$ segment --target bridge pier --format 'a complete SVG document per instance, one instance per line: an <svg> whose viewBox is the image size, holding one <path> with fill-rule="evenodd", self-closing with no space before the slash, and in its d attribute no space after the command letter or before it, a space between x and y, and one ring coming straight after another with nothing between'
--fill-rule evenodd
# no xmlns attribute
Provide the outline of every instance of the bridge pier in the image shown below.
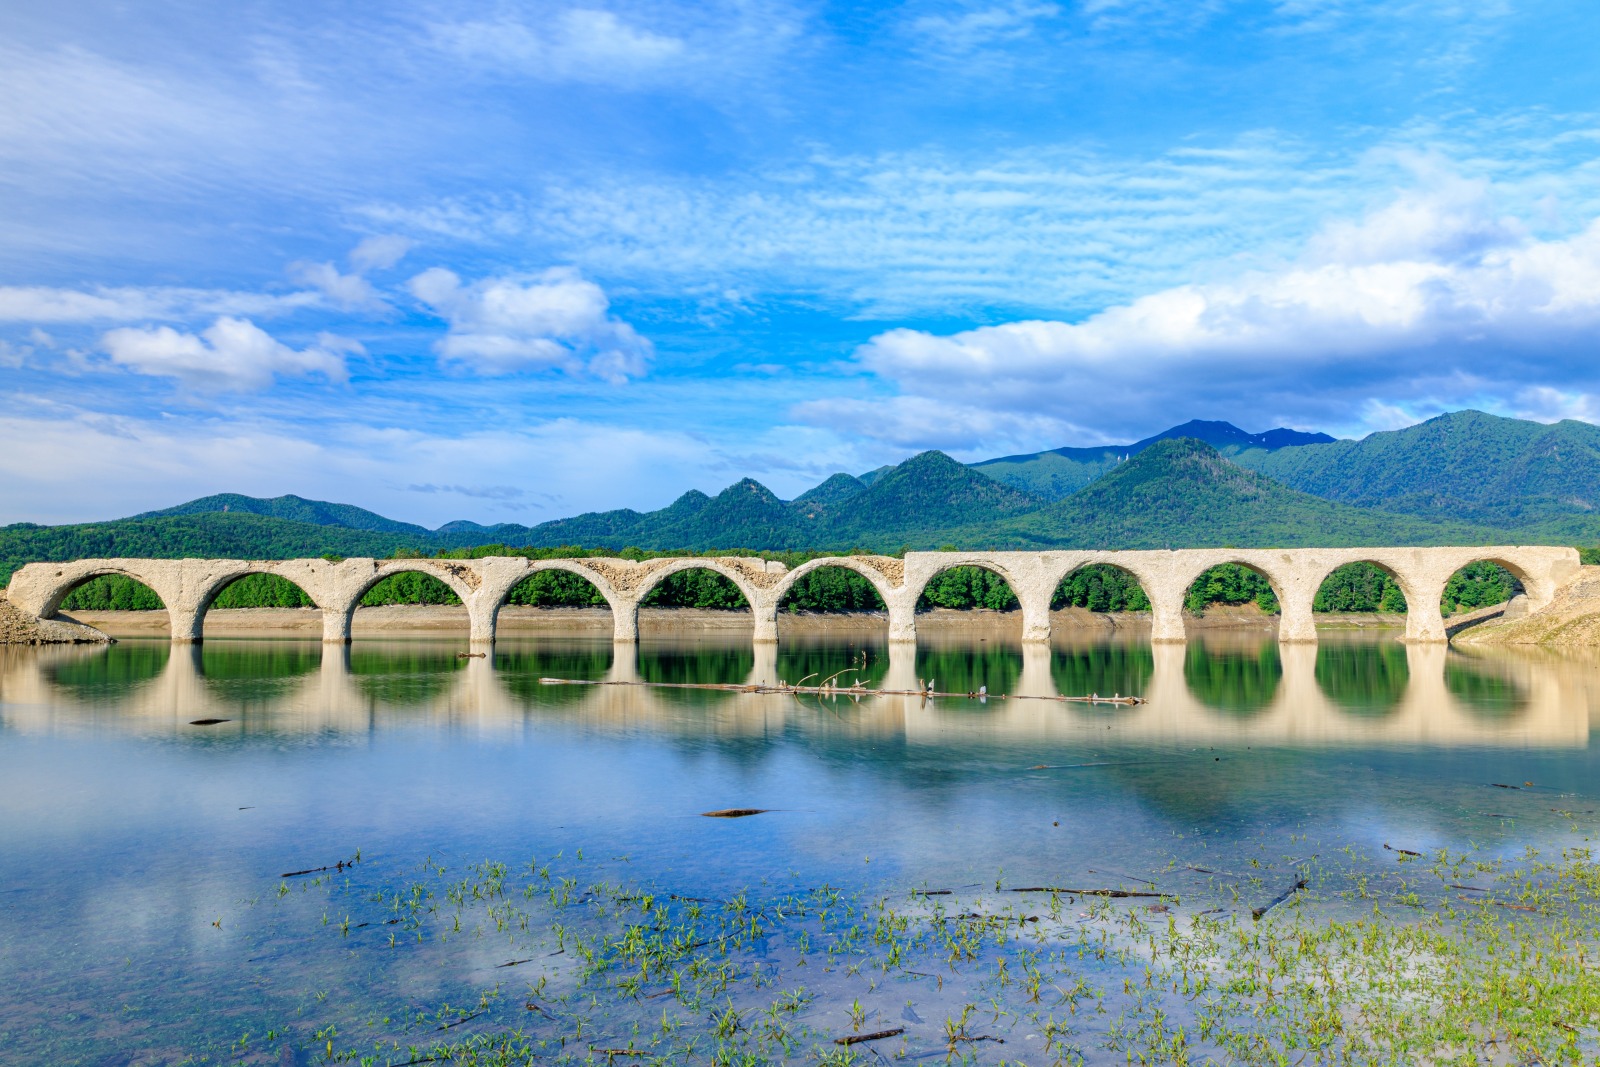
<svg viewBox="0 0 1600 1067"><path fill-rule="evenodd" d="M915 643L917 639L916 624L916 605L921 593L920 588L912 592L902 588L895 591L885 599L889 623L888 639L892 644L901 643Z"/></svg>
<svg viewBox="0 0 1600 1067"><path fill-rule="evenodd" d="M322 640L324 644L341 645L349 645L352 635L352 620L354 604L343 604L332 607L323 607L323 631Z"/></svg>
<svg viewBox="0 0 1600 1067"><path fill-rule="evenodd" d="M778 599L771 595L771 590L766 590L760 595L747 598L752 613L754 626L753 641L757 646L768 645L775 645L778 641L777 621Z"/></svg>
<svg viewBox="0 0 1600 1067"><path fill-rule="evenodd" d="M199 644L203 639L203 623L206 606L175 598L168 606L170 636L173 644Z"/></svg>
<svg viewBox="0 0 1600 1067"><path fill-rule="evenodd" d="M1022 614L1023 628L1022 639L1024 643L1048 643L1051 637L1050 605L1057 583L1040 581L1015 591L1018 597Z"/></svg>
<svg viewBox="0 0 1600 1067"><path fill-rule="evenodd" d="M1317 587L1307 588L1305 581L1285 585L1279 593L1280 615L1278 638L1281 643L1318 642L1313 609Z"/></svg>
<svg viewBox="0 0 1600 1067"><path fill-rule="evenodd" d="M1182 643L1187 638L1183 615L1183 604L1187 586L1178 587L1171 581L1149 585L1145 590L1152 607L1152 625L1151 640L1155 643Z"/></svg>
<svg viewBox="0 0 1600 1067"><path fill-rule="evenodd" d="M1445 582L1423 584L1414 597L1408 592L1405 641L1415 643L1445 643L1448 639L1440 603Z"/></svg>
<svg viewBox="0 0 1600 1067"><path fill-rule="evenodd" d="M619 644L636 644L638 640L638 622L639 602L637 598L623 598L619 597L611 602L611 608L613 619L613 642Z"/></svg>

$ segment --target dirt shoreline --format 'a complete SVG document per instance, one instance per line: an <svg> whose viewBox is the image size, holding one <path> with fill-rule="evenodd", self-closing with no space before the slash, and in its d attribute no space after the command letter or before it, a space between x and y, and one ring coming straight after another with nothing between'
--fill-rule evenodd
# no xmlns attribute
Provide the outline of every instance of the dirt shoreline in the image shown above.
<svg viewBox="0 0 1600 1067"><path fill-rule="evenodd" d="M213 636L320 636L323 616L317 608L212 609L205 618L206 634ZM469 625L465 608L456 606L388 606L357 609L352 624L352 636L464 632ZM507 606L499 614L498 629L502 634L547 634L608 636L612 631L611 613L606 608L542 608ZM640 634L736 633L753 628L749 612L696 609L641 609L639 617ZM1021 612L937 609L917 615L919 634L1021 633ZM778 616L779 635L877 633L887 631L888 619L883 612L830 614L784 612ZM1149 612L1095 613L1080 608L1052 612L1052 631L1062 633L1147 635L1150 627ZM167 613L158 611L78 611L69 618L114 636L149 637L168 633ZM1186 618L1187 627L1198 630L1276 632L1277 618L1248 605L1235 608L1214 608L1201 618ZM1404 628L1404 617L1373 614L1320 615L1318 628L1355 630Z"/></svg>
<svg viewBox="0 0 1600 1067"><path fill-rule="evenodd" d="M1584 566L1576 579L1565 586L1548 606L1535 613L1486 623L1456 637L1457 642L1477 646L1539 646L1555 649L1594 649L1600 646L1600 566Z"/></svg>

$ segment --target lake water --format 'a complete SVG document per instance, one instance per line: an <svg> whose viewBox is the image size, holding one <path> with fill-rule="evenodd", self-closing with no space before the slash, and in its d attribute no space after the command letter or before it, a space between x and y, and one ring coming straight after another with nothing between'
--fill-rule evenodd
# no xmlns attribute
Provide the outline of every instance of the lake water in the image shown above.
<svg viewBox="0 0 1600 1067"><path fill-rule="evenodd" d="M976 634L902 650L861 638L798 640L763 649L713 636L614 649L607 640L503 640L487 659L458 658L461 641L369 640L344 649L307 641L215 640L194 648L131 640L106 648L0 649L0 1062L69 1064L419 1062L429 1043L521 1040L536 1052L427 1054L426 1062L806 1062L954 1056L980 1062L1127 1062L1126 1042L1097 1024L1054 1046L1040 1014L1006 979L1006 940L1052 919L1015 913L1013 932L959 959L915 933L934 903L990 914L1015 889L1058 887L1170 894L1166 897L1069 896L1065 916L1231 914L1266 904L1311 863L1318 871L1294 908L1353 909L1329 879L1385 877L1402 850L1502 859L1586 842L1600 794L1590 723L1600 699L1600 670L1556 659L1405 646L1387 637L1329 634L1317 648L1215 634L1181 647L1106 640L1031 648ZM540 678L659 682L794 682L841 672L868 687L987 691L988 699L836 696L823 698L623 685L554 687ZM621 941L654 914L660 929L697 930L721 922L703 940L729 968L688 995ZM881 901L907 901L905 957L885 930ZM1082 954L1071 966L1117 995L1133 986ZM1137 707L1061 703L1056 695L1142 695ZM761 915L755 931L728 934L728 915ZM898 1029L895 1037L839 1046L840 1036ZM597 973L589 953L604 943L616 957ZM741 819L702 816L720 809L768 809Z"/></svg>

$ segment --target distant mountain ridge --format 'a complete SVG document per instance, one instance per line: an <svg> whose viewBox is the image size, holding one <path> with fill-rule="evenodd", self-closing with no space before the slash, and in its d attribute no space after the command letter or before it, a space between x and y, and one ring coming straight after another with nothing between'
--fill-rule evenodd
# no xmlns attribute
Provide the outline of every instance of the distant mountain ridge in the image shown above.
<svg viewBox="0 0 1600 1067"><path fill-rule="evenodd" d="M970 548L1271 546L1512 542L1590 546L1600 542L1600 427L1569 421L1548 425L1459 411L1400 431L1344 442L1288 429L1249 434L1224 422L1185 423L1222 444L1162 433L1110 455L1101 473L1064 496L1032 492L989 473L1041 461L1077 463L1071 448L967 466L938 451L926 452L859 477L839 472L787 502L751 478L740 480L714 496L692 489L662 509L591 512L530 526L456 521L431 531L356 507L287 495L268 499L222 493L128 519L55 527L21 523L0 529L0 569L5 573L23 561L122 555L179 556L388 555L399 550L427 552L499 544L544 548L574 545L597 549L898 551L953 545Z"/></svg>
<svg viewBox="0 0 1600 1067"><path fill-rule="evenodd" d="M137 514L132 519L145 519L208 513L247 513L320 526L335 526L376 532L426 536L433 532L421 526L393 520L357 506L312 500L293 495L285 495L273 498L258 498L232 493L223 493L200 498L169 508Z"/></svg>
<svg viewBox="0 0 1600 1067"><path fill-rule="evenodd" d="M1107 548L1136 549L1243 546L1320 547L1401 544L1473 544L1503 540L1505 532L1461 521L1401 515L1329 501L1287 487L1259 473L1236 465L1210 445L1191 437L1159 440L1075 494L999 525L989 536L1011 547Z"/></svg>
<svg viewBox="0 0 1600 1067"><path fill-rule="evenodd" d="M908 544L922 544L939 532L1025 512L1041 506L1044 500L995 481L940 452L930 451L912 457L868 483L839 473L792 501L783 501L758 482L745 478L713 497L691 490L666 508L646 513L630 510L590 513L528 527L495 527L486 532L534 547L553 547L568 544L631 546L647 549L866 547L893 549Z"/></svg>
<svg viewBox="0 0 1600 1067"><path fill-rule="evenodd" d="M1330 442L1281 451L1242 450L1234 460L1286 485L1331 500L1415 515L1457 518L1503 526L1556 523L1576 530L1592 527L1591 519L1600 514L1600 426L1574 420L1545 424L1495 416L1476 411L1458 411L1400 430L1374 433L1360 440Z"/></svg>
<svg viewBox="0 0 1600 1067"><path fill-rule="evenodd" d="M1282 427L1252 434L1224 421L1193 420L1131 444L1090 447L1066 447L1035 453L1002 457L973 464L975 469L1015 487L1055 500L1067 496L1160 441L1182 438L1201 440L1228 456L1251 450L1271 451L1336 441L1325 433L1300 431Z"/></svg>

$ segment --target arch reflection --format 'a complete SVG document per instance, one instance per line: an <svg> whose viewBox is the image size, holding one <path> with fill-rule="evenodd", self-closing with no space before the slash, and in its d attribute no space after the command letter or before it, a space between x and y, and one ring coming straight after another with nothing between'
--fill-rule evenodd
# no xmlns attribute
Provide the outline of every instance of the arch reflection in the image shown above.
<svg viewBox="0 0 1600 1067"><path fill-rule="evenodd" d="M1504 663L1473 659L1461 656L1449 656L1444 666L1443 680L1445 688L1469 713L1479 718L1494 721L1507 721L1515 719L1527 711L1531 697Z"/></svg>
<svg viewBox="0 0 1600 1067"><path fill-rule="evenodd" d="M67 659L51 665L46 671L51 682L74 699L88 703L99 703L123 698L129 689L152 682L162 674L172 653L171 642L122 642L108 647L103 655Z"/></svg>
<svg viewBox="0 0 1600 1067"><path fill-rule="evenodd" d="M0 729L49 732L76 727L176 738L367 734L425 726L516 735L551 717L597 732L621 729L722 738L752 735L845 744L881 739L935 746L974 744L1166 744L1327 746L1580 746L1587 743L1589 707L1600 692L1600 666L1503 654L1480 660L1433 645L1343 642L1327 647L1208 641L1199 648L1103 640L1056 648L952 637L923 649L853 634L849 639L753 648L736 637L647 641L638 660L603 638L503 642L492 658L459 659L460 641L417 640L328 648L313 642L224 641L173 650L165 641L82 648L0 650ZM856 667L865 657L865 685L910 692L920 679L959 694L987 685L990 699L852 694L817 699L748 691L539 684L547 676L586 680L772 684ZM1130 691L1148 699L1140 705L1099 707L1060 701L1057 697ZM201 717L231 720L207 733L189 725Z"/></svg>
<svg viewBox="0 0 1600 1067"><path fill-rule="evenodd" d="M1349 642L1323 642L1318 647L1315 668L1315 679L1320 690L1332 704L1348 714L1363 717L1381 718L1396 713L1403 700L1411 680L1405 645L1393 641Z"/></svg>
<svg viewBox="0 0 1600 1067"><path fill-rule="evenodd" d="M1273 704L1284 672L1279 647L1275 641L1264 641L1255 645L1214 644L1209 641L1191 642L1184 660L1184 674L1186 685L1195 699L1206 706L1231 716L1248 718L1260 714Z"/></svg>
<svg viewBox="0 0 1600 1067"><path fill-rule="evenodd" d="M746 682L756 662L755 651L748 641L710 640L684 643L647 640L638 645L637 676L639 680L652 683L695 684L734 684ZM649 691L667 704L682 706L700 706L723 703L736 694L725 691L663 688Z"/></svg>
<svg viewBox="0 0 1600 1067"><path fill-rule="evenodd" d="M1152 647L1147 643L1105 641L1089 645L1053 650L1050 667L1051 680L1057 692L1063 695L1142 695L1147 694L1156 667ZM1085 706L1079 710L1116 717L1115 706Z"/></svg>

